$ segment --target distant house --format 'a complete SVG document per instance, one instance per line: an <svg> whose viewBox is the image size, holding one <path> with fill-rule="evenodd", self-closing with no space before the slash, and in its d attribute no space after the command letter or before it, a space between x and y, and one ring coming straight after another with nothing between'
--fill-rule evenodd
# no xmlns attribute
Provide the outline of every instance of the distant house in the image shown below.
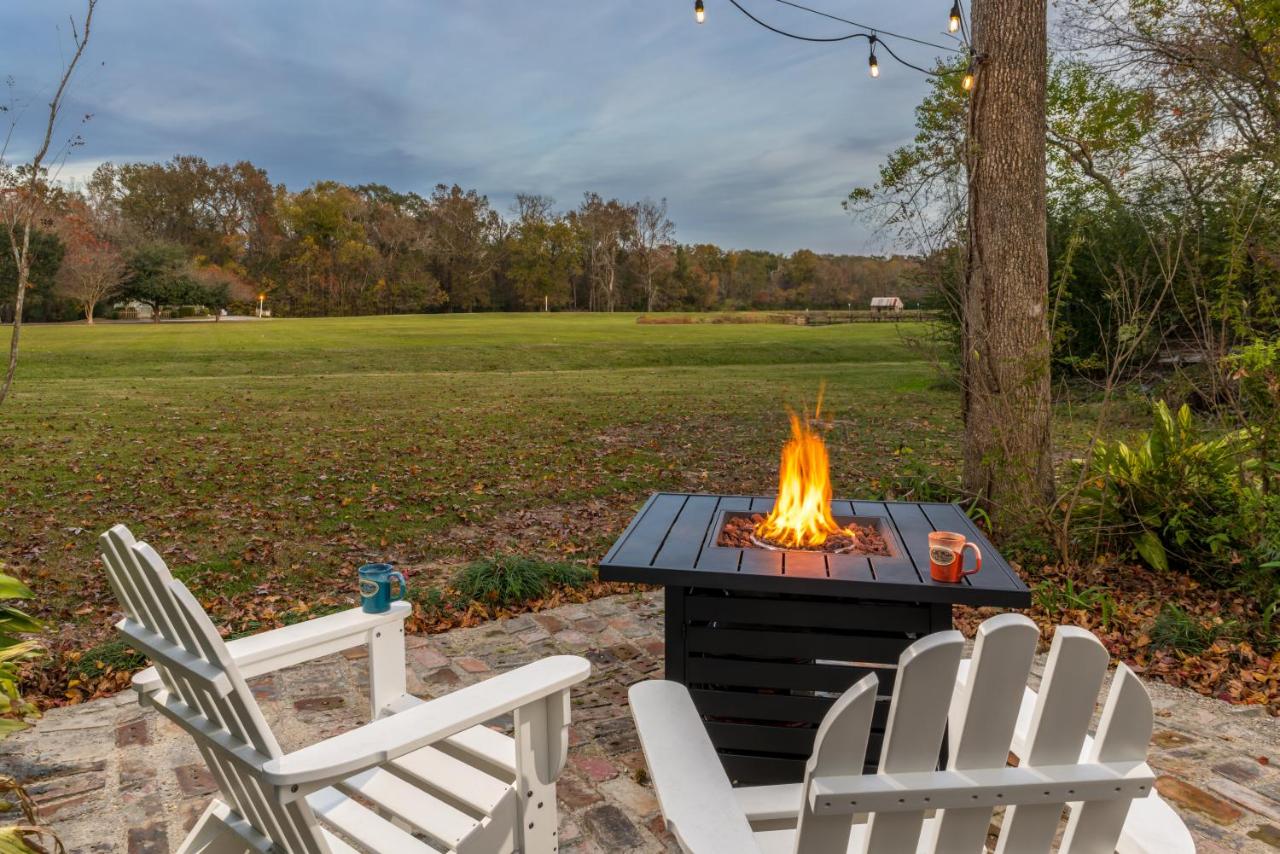
<svg viewBox="0 0 1280 854"><path fill-rule="evenodd" d="M901 311L904 307L904 303L899 297L893 296L886 297L872 297L870 307L873 313L884 313Z"/></svg>

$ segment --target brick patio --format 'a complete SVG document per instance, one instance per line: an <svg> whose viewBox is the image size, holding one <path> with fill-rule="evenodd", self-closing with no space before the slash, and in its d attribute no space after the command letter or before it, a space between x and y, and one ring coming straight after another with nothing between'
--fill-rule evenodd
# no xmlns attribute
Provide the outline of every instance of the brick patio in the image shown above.
<svg viewBox="0 0 1280 854"><path fill-rule="evenodd" d="M570 762L559 783L562 849L567 852L674 851L662 828L653 792L637 778L644 763L624 700L628 685L662 675L662 607L659 593L617 596L432 636L408 638L409 689L430 698L549 654L573 651L593 661L593 675L583 690L574 693ZM214 787L191 742L176 727L143 710L129 694L50 712L32 729L0 741L0 769L27 782L44 815L72 852L167 852L175 848L206 803ZM1148 684L1158 711L1150 762L1162 776L1158 786L1182 813L1202 851L1275 851L1280 841L1280 727L1258 707L1235 707L1160 684ZM327 658L253 681L255 693L286 751L360 724L366 713L364 656L359 652Z"/></svg>

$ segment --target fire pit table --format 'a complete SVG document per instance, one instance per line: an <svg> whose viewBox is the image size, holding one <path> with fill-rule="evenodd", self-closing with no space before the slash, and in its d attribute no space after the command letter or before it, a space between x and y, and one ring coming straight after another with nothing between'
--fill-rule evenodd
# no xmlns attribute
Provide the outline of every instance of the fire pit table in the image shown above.
<svg viewBox="0 0 1280 854"><path fill-rule="evenodd" d="M722 529L733 516L770 512L774 498L658 493L650 497L599 565L601 579L665 586L665 677L687 685L729 776L737 782L755 784L800 781L821 718L840 693L871 671L879 676L879 695L866 767L875 770L899 654L921 635L952 628L951 605L1029 607L1030 590L961 510L951 504L831 501L835 519L874 528L888 545L888 557L717 545ZM983 569L952 585L931 580L927 536L933 530L958 532L979 545L983 554Z"/></svg>

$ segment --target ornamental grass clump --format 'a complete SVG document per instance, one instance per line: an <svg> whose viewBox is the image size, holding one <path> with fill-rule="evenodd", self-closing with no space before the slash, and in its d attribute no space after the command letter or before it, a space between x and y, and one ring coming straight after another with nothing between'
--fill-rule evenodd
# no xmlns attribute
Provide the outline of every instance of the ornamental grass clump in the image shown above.
<svg viewBox="0 0 1280 854"><path fill-rule="evenodd" d="M458 572L451 585L464 600L474 601L490 607L508 607L544 598L558 588L580 588L594 579L594 572L583 565L566 562L546 561L528 557L505 555L472 562Z"/></svg>

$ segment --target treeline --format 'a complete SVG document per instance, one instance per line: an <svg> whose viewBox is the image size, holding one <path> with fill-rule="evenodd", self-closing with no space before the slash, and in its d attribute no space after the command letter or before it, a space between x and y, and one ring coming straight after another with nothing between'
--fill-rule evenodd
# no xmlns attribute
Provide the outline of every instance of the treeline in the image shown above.
<svg viewBox="0 0 1280 854"><path fill-rule="evenodd" d="M802 249L790 255L679 243L664 200L627 202L587 192L577 206L563 211L547 196L519 194L511 211L501 213L479 191L440 184L427 196L374 184L351 186L324 180L296 193L271 183L266 172L250 163L210 164L196 156L178 156L166 163L102 164L83 188L50 192L50 209L42 224L26 319L53 320L92 315L122 301L138 301L159 312L185 305L249 310L261 292L275 315L310 316L485 310L672 310L865 306L872 296L891 295L917 300L924 292L916 259L823 255ZM15 277L0 261L0 301L11 301Z"/></svg>

